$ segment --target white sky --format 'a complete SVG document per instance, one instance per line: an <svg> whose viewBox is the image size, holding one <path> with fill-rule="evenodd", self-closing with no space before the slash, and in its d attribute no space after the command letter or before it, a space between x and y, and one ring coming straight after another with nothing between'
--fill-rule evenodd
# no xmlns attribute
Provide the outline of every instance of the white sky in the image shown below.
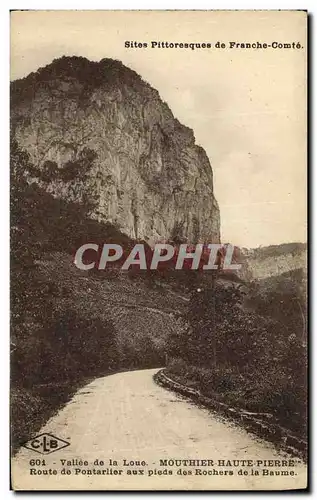
<svg viewBox="0 0 317 500"><path fill-rule="evenodd" d="M255 246L306 240L306 84L305 77L306 20L303 12L166 12L27 11L12 13L11 50L11 79L21 78L63 55L81 55L93 60L109 57L118 59L136 71L157 90L179 120L194 130L196 142L204 147L212 164L214 175L215 194L220 206L222 241L241 246ZM293 50L266 49L266 51L217 49L128 49L123 46L126 39L147 42L153 40L175 42L212 42L223 41L300 42L305 49Z"/></svg>

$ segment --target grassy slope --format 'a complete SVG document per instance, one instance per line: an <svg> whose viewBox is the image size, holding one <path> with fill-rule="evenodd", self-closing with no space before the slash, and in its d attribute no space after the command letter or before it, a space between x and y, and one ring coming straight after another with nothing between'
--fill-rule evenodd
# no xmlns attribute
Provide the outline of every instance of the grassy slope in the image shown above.
<svg viewBox="0 0 317 500"><path fill-rule="evenodd" d="M35 434L49 418L70 399L79 388L87 383L95 376L103 376L117 371L165 365L166 340L175 326L175 313L182 313L187 303L185 292L179 293L177 287L167 284L153 286L153 281L149 282L143 278L130 279L127 274L110 277L101 272L101 275L93 275L77 269L73 263L71 255L61 252L52 252L43 255L41 259L36 261L36 278L43 283L52 285L63 291L63 300L56 296L54 310L62 309L61 314L74 310L88 317L94 316L100 318L101 322L112 321L114 329L117 352L117 360L113 367L105 365L92 376L89 367L89 355L87 359L87 369L78 375L62 376L56 380L50 380L43 374L44 380L37 377L34 384L24 384L23 380L13 384L11 393L12 443L14 451L25 441ZM40 359L35 358L34 363L39 363Z"/></svg>
<svg viewBox="0 0 317 500"><path fill-rule="evenodd" d="M251 349L247 366L240 364L239 359L231 360L229 352L226 362L219 361L212 367L212 356L209 362L197 364L194 360L172 357L167 368L167 373L177 381L189 387L194 387L209 397L255 413L268 413L282 426L289 429L301 439L306 439L307 419L307 379L306 294L307 281L305 270L300 269L252 283L244 283L242 288L245 293L242 309L243 315L250 316L250 329L248 335L255 340L254 347L245 344L244 351ZM229 335L233 353L244 344L243 338L238 336L234 327ZM270 322L263 329L268 333L263 336L257 329L266 318ZM205 324L210 318L208 309L202 309L201 313L205 318ZM201 340L201 354L206 349ZM263 343L266 337L270 340L267 346ZM236 319L232 317L230 326L235 324ZM210 330L209 338L213 337ZM247 331L248 321L245 326Z"/></svg>
<svg viewBox="0 0 317 500"><path fill-rule="evenodd" d="M135 243L115 227L92 220L89 215L93 199L88 207L53 197L35 183L27 184L24 172L33 170L28 155L20 150L14 140L11 149L11 337L12 346L11 367L11 396L12 442L14 450L39 429L41 425L83 385L93 377L102 376L114 371L162 365L165 355L165 341L174 324L174 318L171 312L180 312L186 302L179 297L177 284L156 285L149 276L118 275L116 271L109 273L79 271L72 262L75 249L87 241L98 243L121 243L127 250Z"/></svg>

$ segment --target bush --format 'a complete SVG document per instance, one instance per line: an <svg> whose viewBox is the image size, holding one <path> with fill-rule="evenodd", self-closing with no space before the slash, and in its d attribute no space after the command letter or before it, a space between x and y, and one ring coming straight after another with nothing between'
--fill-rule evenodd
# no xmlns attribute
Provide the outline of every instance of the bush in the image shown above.
<svg viewBox="0 0 317 500"><path fill-rule="evenodd" d="M223 399L227 402L255 412L270 412L284 425L305 438L307 399L306 361L307 355L305 344L302 340L302 333L283 328L279 321L244 308L244 295L240 287L235 285L227 286L217 284L211 288L193 292L188 310L184 317L179 319L179 329L172 335L169 348L170 360L168 367L169 372L187 385L197 387L203 394Z"/></svg>

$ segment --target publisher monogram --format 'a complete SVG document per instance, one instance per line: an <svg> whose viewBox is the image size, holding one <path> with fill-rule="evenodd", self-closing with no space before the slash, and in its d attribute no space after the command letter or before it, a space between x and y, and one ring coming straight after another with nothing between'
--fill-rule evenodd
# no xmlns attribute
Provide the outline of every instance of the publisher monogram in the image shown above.
<svg viewBox="0 0 317 500"><path fill-rule="evenodd" d="M43 433L31 439L22 446L30 450L35 451L41 454L49 454L54 452L70 445L70 443L51 434Z"/></svg>

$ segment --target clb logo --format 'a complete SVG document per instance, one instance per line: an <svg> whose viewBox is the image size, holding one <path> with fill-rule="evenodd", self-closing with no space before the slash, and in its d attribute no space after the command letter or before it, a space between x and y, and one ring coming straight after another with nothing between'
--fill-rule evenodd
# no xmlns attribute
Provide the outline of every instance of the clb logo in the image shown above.
<svg viewBox="0 0 317 500"><path fill-rule="evenodd" d="M23 446L28 449L43 454L49 454L66 447L70 445L70 443L51 434L43 433L43 434L36 436L28 441Z"/></svg>

